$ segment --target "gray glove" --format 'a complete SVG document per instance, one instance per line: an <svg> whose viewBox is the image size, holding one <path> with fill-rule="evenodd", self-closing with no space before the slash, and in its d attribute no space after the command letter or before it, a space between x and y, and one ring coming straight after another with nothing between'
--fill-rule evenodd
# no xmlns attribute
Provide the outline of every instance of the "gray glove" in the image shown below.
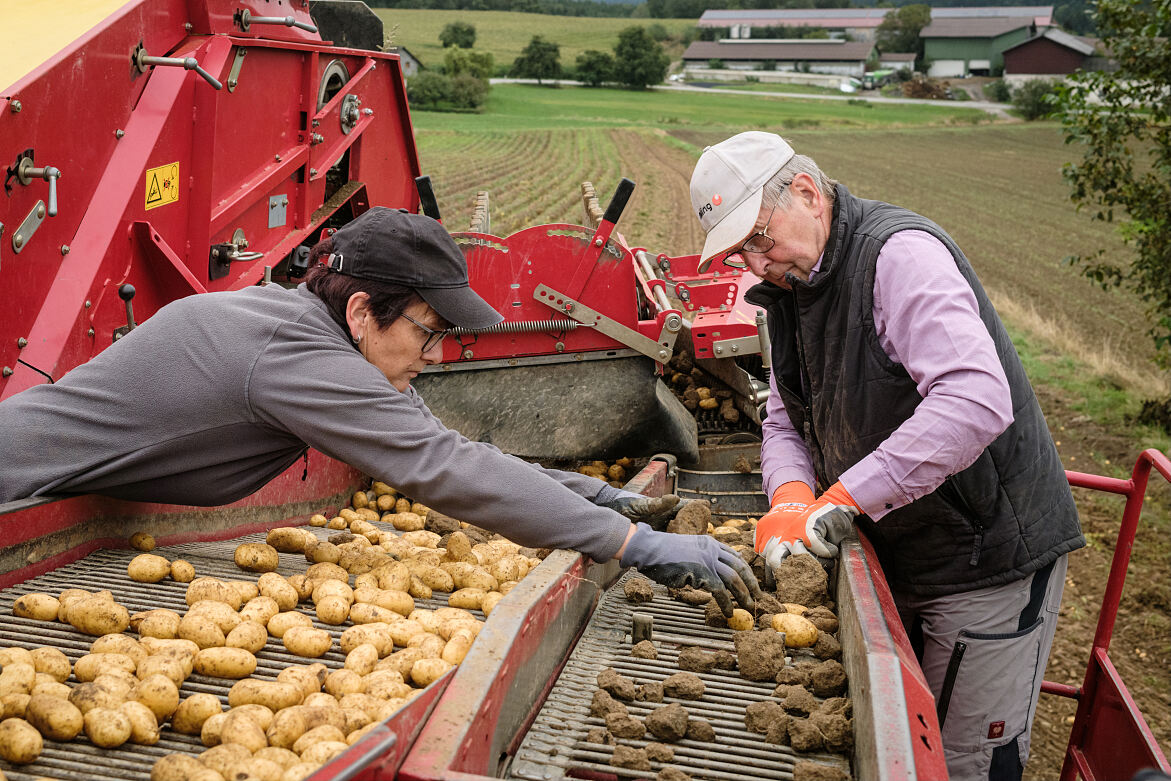
<svg viewBox="0 0 1171 781"><path fill-rule="evenodd" d="M597 505L609 508L621 514L635 523L646 523L656 530L662 531L678 512L692 500L682 500L677 495L669 494L659 497L650 497L616 488L607 485L603 487L593 501Z"/></svg>
<svg viewBox="0 0 1171 781"><path fill-rule="evenodd" d="M623 567L633 566L652 579L671 588L692 587L709 591L726 617L731 617L733 610L732 593L740 605L751 613L755 607L755 600L763 597L756 579L751 570L735 551L705 535L680 535L655 531L645 523L638 523L620 562Z"/></svg>

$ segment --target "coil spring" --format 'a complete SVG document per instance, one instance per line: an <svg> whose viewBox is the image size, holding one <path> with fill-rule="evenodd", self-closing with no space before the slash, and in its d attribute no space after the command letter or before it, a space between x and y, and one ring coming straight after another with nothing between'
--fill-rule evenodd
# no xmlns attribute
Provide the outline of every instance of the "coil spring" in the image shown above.
<svg viewBox="0 0 1171 781"><path fill-rule="evenodd" d="M505 321L485 329L468 329L456 327L449 329L451 333L457 335L493 333L511 333L549 331L567 331L574 330L582 324L574 320L565 318L555 318L545 320Z"/></svg>

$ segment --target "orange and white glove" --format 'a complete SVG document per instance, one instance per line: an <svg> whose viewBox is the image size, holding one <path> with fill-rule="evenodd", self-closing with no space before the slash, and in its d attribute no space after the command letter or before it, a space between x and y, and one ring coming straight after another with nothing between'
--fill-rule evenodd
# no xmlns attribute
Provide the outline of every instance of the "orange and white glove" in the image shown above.
<svg viewBox="0 0 1171 781"><path fill-rule="evenodd" d="M770 566L776 567L789 555L808 553L825 558L836 557L839 552L838 544L849 532L853 525L853 519L861 512L855 501L840 482L834 484L814 502L812 490L803 482L793 481L779 487L772 497L772 509L757 522L754 548L765 557Z"/></svg>

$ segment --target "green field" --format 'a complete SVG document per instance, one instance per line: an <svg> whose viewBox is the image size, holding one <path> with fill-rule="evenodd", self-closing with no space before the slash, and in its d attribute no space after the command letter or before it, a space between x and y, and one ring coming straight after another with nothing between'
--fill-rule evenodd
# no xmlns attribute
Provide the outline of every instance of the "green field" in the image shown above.
<svg viewBox="0 0 1171 781"><path fill-rule="evenodd" d="M695 19L649 19L568 17L514 12L398 9L374 9L384 22L388 45L403 45L428 68L443 62L443 51L438 35L447 24L457 21L470 22L476 29L475 49L492 53L497 65L511 64L535 35L560 45L561 64L571 68L578 54L590 49L611 52L621 30L632 25L661 24L677 41L684 31L695 26ZM666 48L675 57L682 53L682 47L677 43Z"/></svg>

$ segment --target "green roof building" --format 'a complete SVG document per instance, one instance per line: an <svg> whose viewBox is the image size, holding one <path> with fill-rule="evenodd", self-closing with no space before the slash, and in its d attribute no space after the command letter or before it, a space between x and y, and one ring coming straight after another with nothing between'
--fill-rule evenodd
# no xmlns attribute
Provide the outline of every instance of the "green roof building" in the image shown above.
<svg viewBox="0 0 1171 781"><path fill-rule="evenodd" d="M951 18L935 19L920 32L929 76L939 78L962 78L972 75L996 75L1003 71L1003 51L1030 38L1037 33L1034 17L993 18Z"/></svg>

